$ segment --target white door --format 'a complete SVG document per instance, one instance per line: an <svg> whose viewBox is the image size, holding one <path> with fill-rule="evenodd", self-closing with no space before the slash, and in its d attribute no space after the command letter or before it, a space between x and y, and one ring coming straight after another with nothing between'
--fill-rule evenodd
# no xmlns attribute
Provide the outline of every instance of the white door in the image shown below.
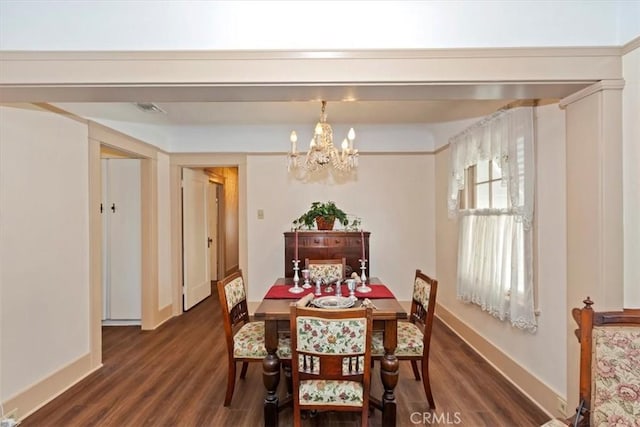
<svg viewBox="0 0 640 427"><path fill-rule="evenodd" d="M141 198L140 175L140 159L109 159L103 161L103 222L105 233L103 264L104 294L104 319L109 320L141 320Z"/></svg>
<svg viewBox="0 0 640 427"><path fill-rule="evenodd" d="M204 172L183 168L182 172L183 184L183 268L184 309L188 310L211 294L211 285L209 279L209 265L207 243L207 193L208 179Z"/></svg>
<svg viewBox="0 0 640 427"><path fill-rule="evenodd" d="M207 186L207 203L208 225L208 240L209 262L210 281L218 280L217 273L217 244L218 222L218 211L217 188L217 184L209 182Z"/></svg>

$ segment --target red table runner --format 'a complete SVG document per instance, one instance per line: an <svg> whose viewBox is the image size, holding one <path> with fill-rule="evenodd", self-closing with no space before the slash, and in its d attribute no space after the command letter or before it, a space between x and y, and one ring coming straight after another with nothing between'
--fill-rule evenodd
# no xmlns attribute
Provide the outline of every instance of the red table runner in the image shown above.
<svg viewBox="0 0 640 427"><path fill-rule="evenodd" d="M315 293L315 286L302 292L297 294L289 292L289 289L294 285L273 285L268 291L263 299L298 299L310 293ZM394 298L393 293L383 284L370 284L371 291L367 293L361 293L356 289L355 297L362 298L377 299L390 298ZM342 296L348 296L349 292L347 287L344 283L342 286ZM328 295L335 295L335 285L333 285L334 290L330 293L325 292L325 286L322 286L323 296Z"/></svg>

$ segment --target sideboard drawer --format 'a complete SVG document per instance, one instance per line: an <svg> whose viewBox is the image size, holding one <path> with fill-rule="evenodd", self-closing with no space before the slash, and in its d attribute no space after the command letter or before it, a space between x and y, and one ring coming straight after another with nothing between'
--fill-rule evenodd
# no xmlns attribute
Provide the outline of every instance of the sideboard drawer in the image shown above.
<svg viewBox="0 0 640 427"><path fill-rule="evenodd" d="M335 237L325 237L325 243L327 247L342 247L346 246L346 242L350 239L349 238Z"/></svg>
<svg viewBox="0 0 640 427"><path fill-rule="evenodd" d="M298 243L299 247L323 247L327 246L325 242L326 238L323 236L306 236L304 237L298 237Z"/></svg>

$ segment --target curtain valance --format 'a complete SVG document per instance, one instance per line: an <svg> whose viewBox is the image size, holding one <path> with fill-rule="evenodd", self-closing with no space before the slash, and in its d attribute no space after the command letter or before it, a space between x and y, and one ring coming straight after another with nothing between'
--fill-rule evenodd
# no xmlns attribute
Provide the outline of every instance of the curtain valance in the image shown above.
<svg viewBox="0 0 640 427"><path fill-rule="evenodd" d="M492 160L502 169L502 185L508 187L509 207L523 221L525 228L529 230L533 216L533 189L534 175L533 150L534 132L532 107L519 107L495 113L450 139L451 158L448 199L449 217L456 217L459 209L459 194L465 187L465 170L483 160Z"/></svg>

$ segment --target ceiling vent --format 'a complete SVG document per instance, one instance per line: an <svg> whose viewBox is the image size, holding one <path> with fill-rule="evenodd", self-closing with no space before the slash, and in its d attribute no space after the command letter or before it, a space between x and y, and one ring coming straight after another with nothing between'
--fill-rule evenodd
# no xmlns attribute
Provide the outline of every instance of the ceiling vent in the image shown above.
<svg viewBox="0 0 640 427"><path fill-rule="evenodd" d="M166 111L165 111L155 104L153 103L135 103L136 107L138 108L144 112L149 113L159 113L166 114Z"/></svg>

